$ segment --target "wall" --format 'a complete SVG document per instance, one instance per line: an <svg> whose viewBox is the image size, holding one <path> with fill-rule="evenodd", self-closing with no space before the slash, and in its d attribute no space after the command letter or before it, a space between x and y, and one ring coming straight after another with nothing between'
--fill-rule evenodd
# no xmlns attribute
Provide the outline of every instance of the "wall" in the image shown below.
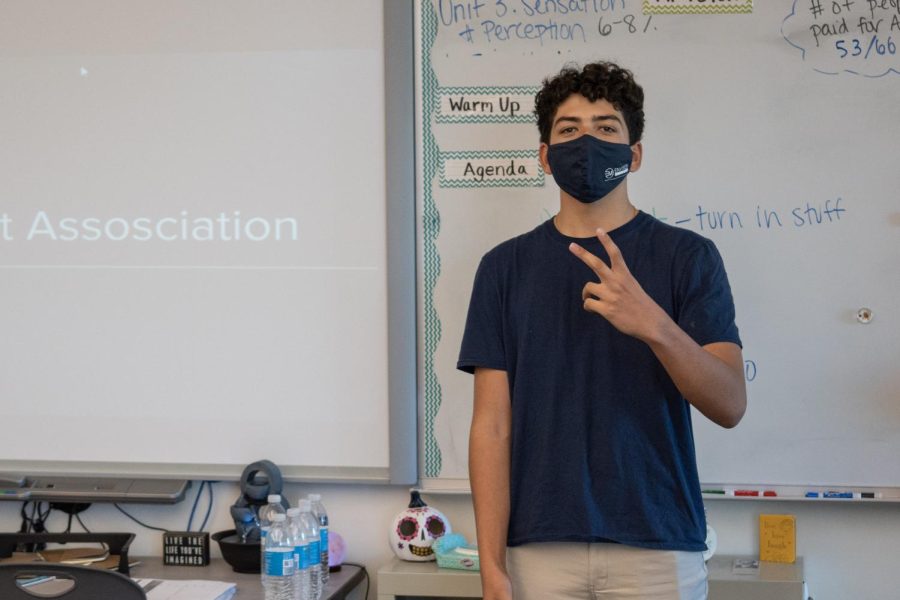
<svg viewBox="0 0 900 600"><path fill-rule="evenodd" d="M803 556L811 596L816 600L877 599L898 598L900 588L900 508L897 504L847 505L831 503L733 501L710 501L707 506L709 518L718 535L718 554L753 554L757 552L757 516L760 512L796 514L798 530L798 555ZM321 492L329 512L333 530L339 532L348 543L348 561L366 564L372 578L369 600L377 598L376 581L377 569L393 557L386 540L388 524L408 501L408 488L391 486L328 485L324 486L290 484L286 490L290 500L315 490ZM132 555L161 555L161 534L140 528L109 506L96 504L81 516L90 529L132 531L138 534L132 548ZM429 495L424 499L446 514L455 530L470 540L474 538L474 521L468 495ZM131 513L152 525L180 529L185 528L193 499L193 492L189 492L188 499L175 506L132 505L128 508ZM237 486L230 483L216 484L216 500L209 530L213 532L231 527L227 508L237 496ZM0 531L16 531L19 525L19 503L0 502ZM48 528L57 532L66 526L62 514L51 517Z"/></svg>

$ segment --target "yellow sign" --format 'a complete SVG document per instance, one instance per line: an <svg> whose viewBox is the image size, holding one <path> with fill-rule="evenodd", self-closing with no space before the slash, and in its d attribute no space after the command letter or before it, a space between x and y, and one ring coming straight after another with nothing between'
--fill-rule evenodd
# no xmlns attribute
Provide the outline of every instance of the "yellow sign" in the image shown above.
<svg viewBox="0 0 900 600"><path fill-rule="evenodd" d="M794 563L796 558L796 520L794 515L771 515L761 514L759 518L760 534L759 532L760 560L785 563Z"/></svg>

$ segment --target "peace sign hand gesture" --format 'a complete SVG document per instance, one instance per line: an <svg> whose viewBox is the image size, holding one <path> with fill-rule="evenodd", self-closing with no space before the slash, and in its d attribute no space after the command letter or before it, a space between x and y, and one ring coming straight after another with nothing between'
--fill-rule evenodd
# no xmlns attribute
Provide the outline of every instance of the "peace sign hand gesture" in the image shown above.
<svg viewBox="0 0 900 600"><path fill-rule="evenodd" d="M585 263L599 278L599 282L587 282L582 291L583 306L585 310L596 313L604 317L619 331L647 342L651 341L669 318L659 305L645 292L627 267L620 250L605 231L598 229L597 236L610 258L609 267L604 261L575 243L570 244L569 248L571 252Z"/></svg>

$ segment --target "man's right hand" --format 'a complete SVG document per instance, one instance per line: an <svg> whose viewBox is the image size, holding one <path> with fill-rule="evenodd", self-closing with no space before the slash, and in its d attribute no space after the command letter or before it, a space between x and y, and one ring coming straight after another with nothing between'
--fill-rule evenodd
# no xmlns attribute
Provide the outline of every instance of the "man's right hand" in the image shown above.
<svg viewBox="0 0 900 600"><path fill-rule="evenodd" d="M512 600L512 586L508 575L503 574L486 579L482 576L482 584L483 600Z"/></svg>

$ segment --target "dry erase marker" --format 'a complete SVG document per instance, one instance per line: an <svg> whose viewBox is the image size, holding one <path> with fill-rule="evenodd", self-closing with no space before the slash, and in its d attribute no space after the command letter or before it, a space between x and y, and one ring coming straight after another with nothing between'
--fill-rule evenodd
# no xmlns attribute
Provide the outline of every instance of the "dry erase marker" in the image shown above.
<svg viewBox="0 0 900 600"><path fill-rule="evenodd" d="M734 496L743 497L759 496L759 490L734 490Z"/></svg>
<svg viewBox="0 0 900 600"><path fill-rule="evenodd" d="M824 498L837 499L852 499L854 496L853 492L826 491L823 495Z"/></svg>
<svg viewBox="0 0 900 600"><path fill-rule="evenodd" d="M705 489L701 491L704 494L709 494L722 495L726 494L725 490L713 489Z"/></svg>
<svg viewBox="0 0 900 600"><path fill-rule="evenodd" d="M806 498L819 498L820 494L816 491L807 491L805 495Z"/></svg>
<svg viewBox="0 0 900 600"><path fill-rule="evenodd" d="M854 493L854 498L859 499L877 499L882 497L882 494L879 492L863 492L859 493Z"/></svg>
<svg viewBox="0 0 900 600"><path fill-rule="evenodd" d="M777 497L777 493L775 491L771 490L766 490L762 493L764 497Z"/></svg>

